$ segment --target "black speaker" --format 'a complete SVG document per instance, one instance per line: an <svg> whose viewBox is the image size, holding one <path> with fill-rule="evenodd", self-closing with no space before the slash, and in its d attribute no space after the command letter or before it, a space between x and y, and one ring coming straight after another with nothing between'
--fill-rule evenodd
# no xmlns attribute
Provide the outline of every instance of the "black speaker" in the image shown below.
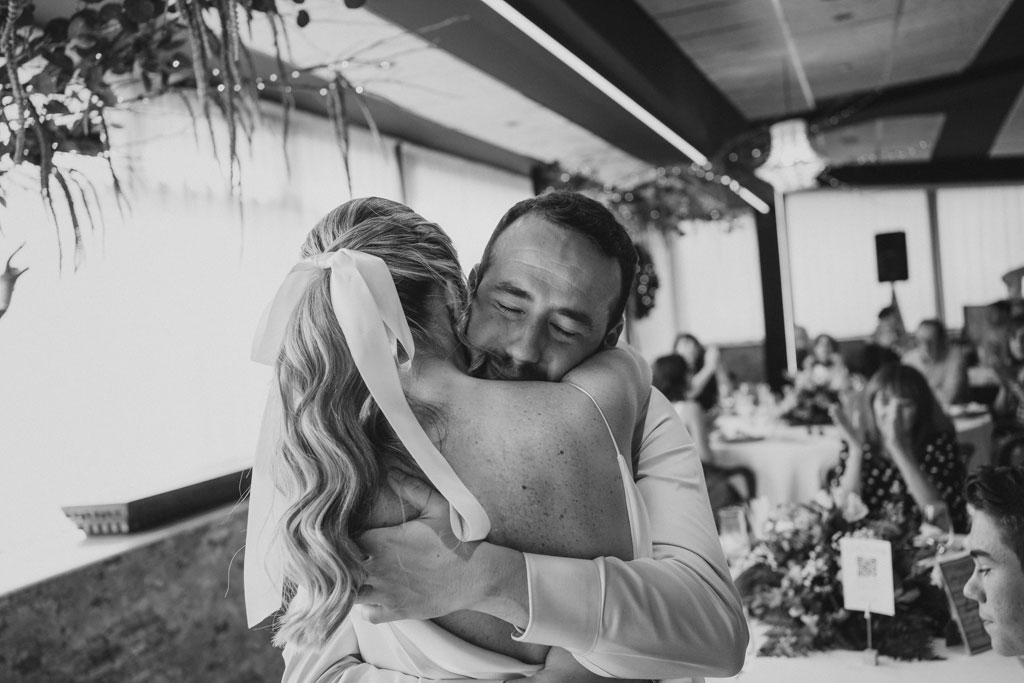
<svg viewBox="0 0 1024 683"><path fill-rule="evenodd" d="M908 280L908 270L905 232L898 232L875 234L878 281L883 282L903 281Z"/></svg>

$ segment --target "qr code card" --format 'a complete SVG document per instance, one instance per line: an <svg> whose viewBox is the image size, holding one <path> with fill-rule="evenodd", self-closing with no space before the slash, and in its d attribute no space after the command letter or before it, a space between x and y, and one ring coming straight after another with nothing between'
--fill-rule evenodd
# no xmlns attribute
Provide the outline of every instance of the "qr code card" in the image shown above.
<svg viewBox="0 0 1024 683"><path fill-rule="evenodd" d="M892 616L894 612L894 591L891 542L875 539L853 538L842 538L840 542L841 560L841 574L845 608L852 611L867 612Z"/></svg>

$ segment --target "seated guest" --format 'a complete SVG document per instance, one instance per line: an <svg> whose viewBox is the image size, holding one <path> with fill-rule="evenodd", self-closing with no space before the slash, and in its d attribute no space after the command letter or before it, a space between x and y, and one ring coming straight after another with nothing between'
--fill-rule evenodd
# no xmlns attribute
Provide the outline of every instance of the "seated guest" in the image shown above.
<svg viewBox="0 0 1024 683"><path fill-rule="evenodd" d="M723 370L719 348L712 346L706 349L694 335L687 333L680 333L675 340L674 351L688 363L690 373L686 396L687 399L697 401L705 412L710 413L717 408L719 396L718 375Z"/></svg>
<svg viewBox="0 0 1024 683"><path fill-rule="evenodd" d="M939 319L927 319L920 323L915 333L916 347L906 352L902 358L902 362L920 371L925 377L940 403L947 408L951 405L966 400L967 374L965 358L960 349L950 344L946 327Z"/></svg>
<svg viewBox="0 0 1024 683"><path fill-rule="evenodd" d="M701 404L696 400L688 398L692 376L688 362L678 353L657 358L652 365L652 385L664 394L672 403L694 441L701 461L712 509L717 513L720 508L741 503L754 493L753 473L749 473L749 479L741 483L747 488L745 497L730 479L735 473L745 477L746 473L720 467L714 464L714 453L709 444L710 421Z"/></svg>
<svg viewBox="0 0 1024 683"><path fill-rule="evenodd" d="M1007 342L1005 354L995 355L991 367L999 381L999 391L993 404L992 409L995 423L993 437L997 464L1009 464L1014 461L1014 449L1024 450L1024 316L1018 316L1010 320L1007 326Z"/></svg>
<svg viewBox="0 0 1024 683"><path fill-rule="evenodd" d="M848 386L849 378L849 372L841 354L839 345L836 339L827 334L819 334L815 339L810 353L805 360L802 368L796 379L796 390L822 388L836 393L840 392Z"/></svg>
<svg viewBox="0 0 1024 683"><path fill-rule="evenodd" d="M997 653L1006 656L1024 656L1024 468L982 466L969 477L965 486L965 494L971 515L971 530L964 544L976 563L974 572L963 588L964 596L979 603L979 615Z"/></svg>
<svg viewBox="0 0 1024 683"><path fill-rule="evenodd" d="M916 526L922 521L929 506L938 509L943 503L949 514L955 531L964 532L967 520L963 491L965 467L959 453L954 428L933 394L924 377L914 368L899 363L883 366L871 379L865 391L866 404L871 408L864 414L864 431L856 430L838 404L830 411L846 443L845 452L829 483L843 500L850 492L859 494L873 515L883 515L886 503L895 506L909 523Z"/></svg>
<svg viewBox="0 0 1024 683"><path fill-rule="evenodd" d="M865 378L871 378L883 364L900 362L900 356L898 351L902 342L902 324L897 310L892 306L887 306L879 312L875 331L864 345L858 357L850 365L851 370Z"/></svg>

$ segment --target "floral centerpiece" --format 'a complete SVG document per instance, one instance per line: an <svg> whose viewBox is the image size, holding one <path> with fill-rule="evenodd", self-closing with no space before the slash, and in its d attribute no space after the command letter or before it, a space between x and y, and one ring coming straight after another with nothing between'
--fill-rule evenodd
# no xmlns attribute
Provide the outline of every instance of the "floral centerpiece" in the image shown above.
<svg viewBox="0 0 1024 683"><path fill-rule="evenodd" d="M867 638L865 615L844 610L840 566L839 540L846 537L878 538L892 543L896 604L894 617L872 615L873 642L881 654L902 659L936 659L931 642L943 633L950 616L946 596L931 580L932 568L919 562L935 551L915 545L916 530L896 507L887 506L879 515L870 517L860 497L852 494L841 507L824 491L812 503L782 506L765 522L760 538L744 561L736 583L749 614L769 627L758 653L769 656L801 656L818 649L865 649Z"/></svg>

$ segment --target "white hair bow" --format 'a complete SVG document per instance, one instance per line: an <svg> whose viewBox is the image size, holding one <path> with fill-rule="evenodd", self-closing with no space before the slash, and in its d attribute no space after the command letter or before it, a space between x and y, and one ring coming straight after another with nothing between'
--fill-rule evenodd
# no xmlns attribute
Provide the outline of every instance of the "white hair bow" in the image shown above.
<svg viewBox="0 0 1024 683"><path fill-rule="evenodd" d="M259 323L253 345L252 359L272 366L276 361L293 312L307 288L324 270L329 268L331 304L356 366L369 391L394 430L426 477L450 503L452 531L463 541L480 540L487 536L490 526L486 512L430 440L411 411L399 381L398 367L407 368L414 355L413 339L389 270L381 259L355 250L341 249L300 262L290 271ZM274 386L269 394L254 461L249 506L244 573L246 607L249 627L256 625L281 606L283 582L283 561L277 546L279 524L288 505L274 485L271 472L271 460L279 448L283 418L280 394ZM407 356L403 364L398 363L399 344Z"/></svg>

